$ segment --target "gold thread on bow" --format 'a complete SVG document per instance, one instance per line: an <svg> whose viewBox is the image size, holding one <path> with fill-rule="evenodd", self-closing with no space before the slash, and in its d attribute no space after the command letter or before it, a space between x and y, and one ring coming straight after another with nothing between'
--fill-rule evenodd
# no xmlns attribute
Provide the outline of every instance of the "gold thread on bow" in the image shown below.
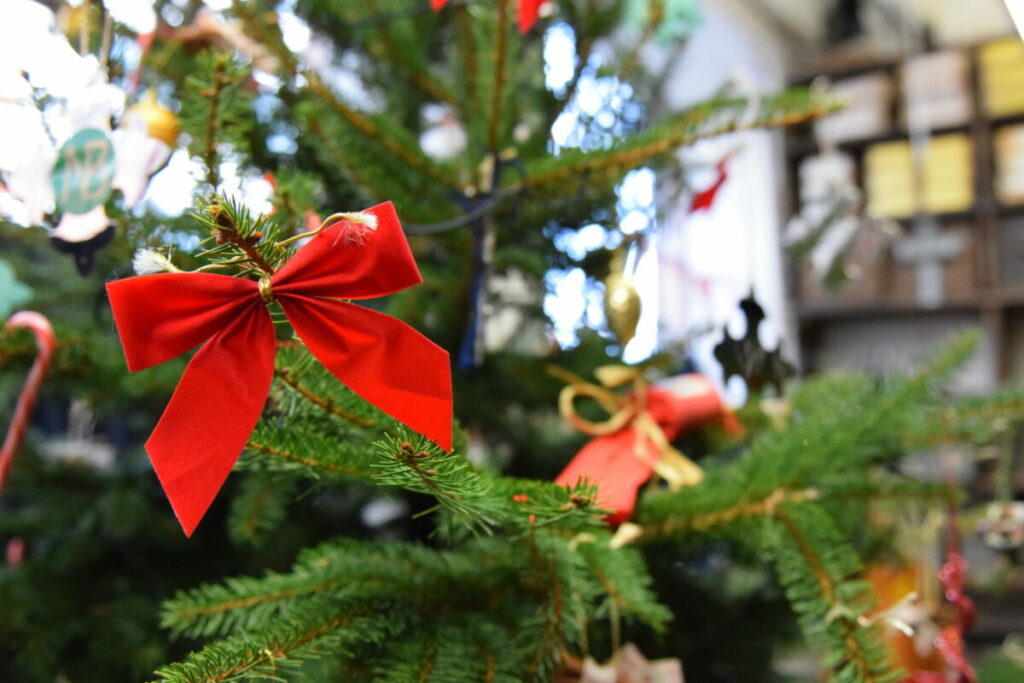
<svg viewBox="0 0 1024 683"><path fill-rule="evenodd" d="M570 377L570 382L559 394L559 411L566 421L581 432L593 436L606 436L631 426L636 430L637 438L634 448L634 455L648 462L659 476L674 490L698 484L703 478L703 469L671 445L646 406L647 382L640 370L619 365L609 365L597 368L594 373L602 385L590 383L580 378ZM610 416L601 421L592 421L580 416L575 407L575 398L584 395L595 400ZM658 458L651 463L643 442L646 438L658 451ZM633 391L628 395L616 394L610 388L621 386L633 382ZM565 373L554 373L565 378Z"/></svg>
<svg viewBox="0 0 1024 683"><path fill-rule="evenodd" d="M258 288L259 294L264 303L269 304L273 303L275 301L271 285L271 281L269 277L265 276L258 281Z"/></svg>

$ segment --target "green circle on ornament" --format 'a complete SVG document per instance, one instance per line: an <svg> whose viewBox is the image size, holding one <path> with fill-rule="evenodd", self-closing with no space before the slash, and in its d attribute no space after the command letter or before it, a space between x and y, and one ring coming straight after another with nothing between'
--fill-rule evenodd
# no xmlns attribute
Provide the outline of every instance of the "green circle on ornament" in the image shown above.
<svg viewBox="0 0 1024 683"><path fill-rule="evenodd" d="M105 133L97 129L84 129L72 136L60 150L53 172L53 185L58 209L63 213L84 214L104 203L111 192L115 168L113 146Z"/></svg>

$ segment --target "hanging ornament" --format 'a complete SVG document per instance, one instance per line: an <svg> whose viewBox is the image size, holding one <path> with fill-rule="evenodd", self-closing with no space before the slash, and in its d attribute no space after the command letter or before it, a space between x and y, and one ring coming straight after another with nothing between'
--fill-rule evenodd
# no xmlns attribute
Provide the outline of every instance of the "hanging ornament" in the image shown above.
<svg viewBox="0 0 1024 683"><path fill-rule="evenodd" d="M633 284L625 276L625 249L619 248L612 255L609 274L605 278L604 308L609 327L624 347L635 335L641 312L641 303L640 296Z"/></svg>
<svg viewBox="0 0 1024 683"><path fill-rule="evenodd" d="M724 184L728 177L728 164L732 154L726 154L715 166L716 177L712 184L703 190L695 193L691 201L690 212L694 213L700 210L709 210L713 205L718 192Z"/></svg>
<svg viewBox="0 0 1024 683"><path fill-rule="evenodd" d="M807 259L814 280L828 289L837 290L849 283L862 278L903 231L900 225L892 220L876 218L866 213L863 193L856 183L854 159L849 155L829 148L824 154L805 159L800 166L799 175L801 210L788 222L783 235L783 242L793 260Z"/></svg>
<svg viewBox="0 0 1024 683"><path fill-rule="evenodd" d="M873 564L865 569L864 578L871 586L881 606L864 616L865 622L882 624L886 630L886 640L895 664L908 673L919 675L940 671L945 663L942 656L935 647L935 638L939 635L937 594L933 600L930 594L936 592L925 588L935 582L934 569L929 562L907 562L901 565Z"/></svg>
<svg viewBox="0 0 1024 683"><path fill-rule="evenodd" d="M973 602L964 592L967 563L960 550L960 544L956 521L956 509L950 505L948 516L946 562L939 571L939 580L943 588L943 595L946 601L944 607L948 613L939 634L935 639L935 646L942 654L946 662L946 671L941 679L934 677L911 678L908 683L923 683L930 680L952 681L956 683L977 683L977 677L966 657L964 638L964 633L972 627L977 611Z"/></svg>
<svg viewBox="0 0 1024 683"><path fill-rule="evenodd" d="M78 398L71 401L68 412L68 426L66 435L62 438L45 440L39 447L40 454L47 460L65 462L91 468L99 472L108 472L113 466L116 456L116 449L109 441L95 436L95 414L88 401Z"/></svg>
<svg viewBox="0 0 1024 683"><path fill-rule="evenodd" d="M764 311L751 294L739 303L747 322L745 336L737 339L732 338L727 329L723 330L723 340L714 347L714 356L722 366L726 383L734 375L742 378L751 391L759 391L769 384L774 388L777 394L781 397L783 380L794 373L794 368L781 357L781 345L771 352L761 346L758 335L758 329L765 316Z"/></svg>
<svg viewBox="0 0 1024 683"><path fill-rule="evenodd" d="M699 483L703 477L702 469L671 445L671 441L703 424L716 421L734 433L742 429L725 406L713 384L703 375L689 374L674 378L663 387L649 385L638 368L610 364L594 371L601 385L575 379L563 389L559 397L559 409L563 418L578 430L595 437L578 452L554 481L565 486L573 486L584 479L597 485L596 507L613 511L608 518L610 524L620 524L632 516L639 488L656 472L674 490ZM610 415L601 422L592 422L579 415L575 407L575 399L582 396L593 398ZM624 395L614 392L613 388L631 385L631 391Z"/></svg>
<svg viewBox="0 0 1024 683"><path fill-rule="evenodd" d="M158 102L154 91L148 91L139 102L126 110L125 117L139 116L145 123L148 136L162 142L170 148L175 147L181 130L179 121L175 113Z"/></svg>
<svg viewBox="0 0 1024 683"><path fill-rule="evenodd" d="M5 116L19 123L0 132L0 169L4 181L1 205L6 216L23 225L49 227L53 245L58 251L71 254L80 273L84 275L91 269L96 251L112 241L115 228L103 208L114 190L121 190L124 209L132 209L142 198L150 178L168 159L172 148L164 141L151 137L146 115L154 122L154 131L169 138L172 129L166 116L156 117L153 102L141 109L129 108L112 130L111 123L115 113L123 109L126 97L124 90L108 82L105 69L94 55L77 55L60 35L47 34L46 39L64 48L53 52L53 70L67 76L51 99L39 105L22 91L28 84L21 75L3 84L14 95L9 99L0 92ZM69 131L66 139L52 131Z"/></svg>
<svg viewBox="0 0 1024 683"><path fill-rule="evenodd" d="M1024 546L1024 502L1014 501L997 501L989 504L984 518L978 522L977 530L988 547L1001 552L1012 553Z"/></svg>
<svg viewBox="0 0 1024 683"><path fill-rule="evenodd" d="M52 175L53 190L58 211L63 213L60 223L51 233L51 242L59 252L72 254L79 273L84 276L90 272L96 251L109 243L113 237L114 229L103 206L113 187L115 168L113 144L102 130L87 128L76 133L59 151Z"/></svg>
<svg viewBox="0 0 1024 683"><path fill-rule="evenodd" d="M273 375L276 342L273 323L266 305L277 302L308 349L334 376L367 401L450 451L452 440L451 382L448 353L399 320L341 300L381 297L418 284L422 280L393 206L389 202L324 226L276 272L267 272L259 281L210 273L168 272L139 276L108 283L107 290L130 372L140 370L171 360L200 344L145 448L186 535L191 535L222 486L249 437L263 409Z"/></svg>
<svg viewBox="0 0 1024 683"><path fill-rule="evenodd" d="M420 145L424 153L430 158L440 162L447 161L458 156L464 152L468 141L468 136L465 128L459 120L453 106L441 103L427 103L421 109L421 118L423 125L423 130L419 139Z"/></svg>
<svg viewBox="0 0 1024 683"><path fill-rule="evenodd" d="M606 664L601 664L589 656L581 660L565 653L556 679L558 683L684 683L683 667L680 658L667 658L649 661L636 645L627 643L613 655L612 659Z"/></svg>
<svg viewBox="0 0 1024 683"><path fill-rule="evenodd" d="M2 492L12 467L14 457L24 436L38 395L53 358L56 346L55 337L49 321L39 313L28 311L17 312L6 321L5 330L28 329L34 334L38 352L17 402L13 416L9 424L7 433L0 449L0 492Z"/></svg>

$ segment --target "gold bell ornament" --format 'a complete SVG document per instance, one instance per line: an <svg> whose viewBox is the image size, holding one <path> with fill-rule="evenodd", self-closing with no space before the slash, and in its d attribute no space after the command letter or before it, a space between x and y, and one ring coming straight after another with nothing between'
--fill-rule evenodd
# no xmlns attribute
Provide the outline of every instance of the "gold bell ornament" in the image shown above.
<svg viewBox="0 0 1024 683"><path fill-rule="evenodd" d="M164 143L169 147L174 148L180 133L180 125L177 117L174 112L158 103L153 92L149 90L138 103L128 109L126 114L140 116L146 123L149 136Z"/></svg>
<svg viewBox="0 0 1024 683"><path fill-rule="evenodd" d="M641 314L641 302L639 293L625 274L626 250L620 247L612 254L609 274L605 279L604 308L609 327L624 347L634 337Z"/></svg>

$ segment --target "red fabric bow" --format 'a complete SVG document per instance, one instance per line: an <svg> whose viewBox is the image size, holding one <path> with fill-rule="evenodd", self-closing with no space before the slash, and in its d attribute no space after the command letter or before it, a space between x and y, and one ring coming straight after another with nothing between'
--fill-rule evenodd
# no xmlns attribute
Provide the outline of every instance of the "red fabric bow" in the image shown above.
<svg viewBox="0 0 1024 683"><path fill-rule="evenodd" d="M520 0L519 11L519 28L521 33L527 33L537 20L540 7L545 0ZM431 5L434 11L438 11L446 5L449 0L431 0Z"/></svg>
<svg viewBox="0 0 1024 683"><path fill-rule="evenodd" d="M273 324L256 281L208 273L166 273L135 277L108 283L107 289L129 370L134 372L165 362L203 343L188 365L146 448L158 477L186 534L190 536L223 484L253 430L268 394L273 374L276 345ZM366 299L390 294L422 282L393 206L387 202L366 211L378 218L375 231L366 226L357 237L348 231L359 229L342 220L315 236L270 278L270 291L309 350L337 378L364 399L450 451L452 438L452 395L448 353L399 320L338 299Z"/></svg>

